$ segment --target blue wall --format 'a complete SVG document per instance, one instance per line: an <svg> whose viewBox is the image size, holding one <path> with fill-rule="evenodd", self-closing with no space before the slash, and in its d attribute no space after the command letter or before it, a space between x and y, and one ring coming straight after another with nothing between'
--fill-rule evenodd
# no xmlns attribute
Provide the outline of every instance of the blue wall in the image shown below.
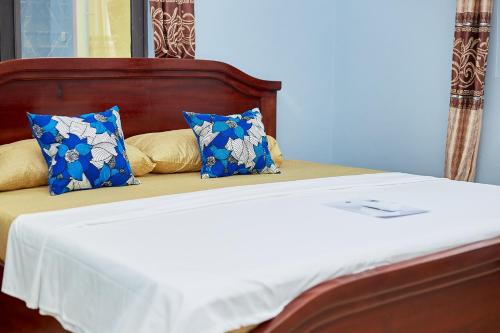
<svg viewBox="0 0 500 333"><path fill-rule="evenodd" d="M485 99L485 112L483 122L483 130L478 162L478 176L477 180L480 182L489 183L500 185L500 53L499 36L498 32L499 24L498 20L500 11L500 3L497 2L495 12L493 19L493 26L490 41L490 50L488 64L488 70L486 82Z"/></svg>
<svg viewBox="0 0 500 333"><path fill-rule="evenodd" d="M443 170L450 83L455 0L385 0L381 1L360 0L356 1L337 1L335 47L335 61L336 75L334 83L335 101L333 160L340 163L381 169L442 176ZM478 182L500 184L500 72L498 68L497 15L494 15L491 40L489 64L486 88L484 127L478 162Z"/></svg>
<svg viewBox="0 0 500 333"><path fill-rule="evenodd" d="M261 0L245 1L223 0L196 0L197 28L197 58L222 60L260 78L282 80L284 87L279 97L278 138L287 158L299 158L373 168L439 176L443 175L444 153L447 126L454 19L456 0L361 0L353 1L321 0L310 6L299 0ZM495 16L487 83L485 120L478 167L478 181L500 184L500 123L500 70L497 65L497 38Z"/></svg>
<svg viewBox="0 0 500 333"><path fill-rule="evenodd" d="M337 13L335 20L338 28L335 38L335 61L336 75L334 83L335 94L333 160L339 163L381 169L442 176L443 168L449 98L455 5L456 0L378 0L338 1Z"/></svg>
<svg viewBox="0 0 500 333"><path fill-rule="evenodd" d="M278 108L278 139L286 157L328 162L332 161L332 143L333 101L332 97L334 56L334 21L332 17L336 1L325 0L320 1L321 5L308 5L303 1L277 0L258 0L246 1L224 0L196 0L197 58L219 60L229 63L252 75L263 79L283 81L283 90L279 93Z"/></svg>

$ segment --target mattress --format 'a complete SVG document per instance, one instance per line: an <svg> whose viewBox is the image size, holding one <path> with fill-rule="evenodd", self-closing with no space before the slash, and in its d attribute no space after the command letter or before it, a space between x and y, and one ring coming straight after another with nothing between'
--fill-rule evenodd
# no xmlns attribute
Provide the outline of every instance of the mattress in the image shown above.
<svg viewBox="0 0 500 333"><path fill-rule="evenodd" d="M500 187L449 181L445 179L394 173L381 173L225 188L19 216L10 228L3 291L25 301L28 306L57 317L66 327L77 332L139 333L160 332L183 333L219 333L267 320L279 314L286 305L306 290L328 280L486 239L498 237L500 233L500 206L494 204L500 200ZM351 202L360 197L398 203L426 210L427 213L392 219L381 219L331 207L338 203Z"/></svg>
<svg viewBox="0 0 500 333"><path fill-rule="evenodd" d="M72 192L59 196L49 196L47 186L6 192L0 192L0 260L4 262L9 227L18 215L78 207L102 203L106 203L165 195L183 193L242 185L248 185L327 177L363 174L377 172L372 170L327 164L323 164L293 160L285 160L281 166L282 174L276 175L235 176L223 178L202 180L199 173L151 174L139 178L143 184L136 186L132 186L117 188L105 188L97 190Z"/></svg>

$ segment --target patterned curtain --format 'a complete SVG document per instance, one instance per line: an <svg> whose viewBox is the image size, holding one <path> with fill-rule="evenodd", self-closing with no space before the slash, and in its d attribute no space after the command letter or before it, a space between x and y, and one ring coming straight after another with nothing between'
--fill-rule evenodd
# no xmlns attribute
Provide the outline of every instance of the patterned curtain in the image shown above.
<svg viewBox="0 0 500 333"><path fill-rule="evenodd" d="M195 31L194 0L150 0L150 5L154 34L155 56L159 58L182 58L191 59L195 57Z"/></svg>
<svg viewBox="0 0 500 333"><path fill-rule="evenodd" d="M446 151L445 176L450 179L466 181L474 181L476 173L476 166L482 123L484 95L484 87L489 43L490 27L493 5L493 0L457 0L457 7L452 69L451 93Z"/></svg>

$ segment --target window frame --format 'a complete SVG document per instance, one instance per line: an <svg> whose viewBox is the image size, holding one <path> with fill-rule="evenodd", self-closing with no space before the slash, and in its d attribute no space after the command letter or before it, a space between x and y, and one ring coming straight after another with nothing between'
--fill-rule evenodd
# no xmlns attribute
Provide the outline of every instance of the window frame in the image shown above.
<svg viewBox="0 0 500 333"><path fill-rule="evenodd" d="M0 61L16 58L15 31L15 0L5 0L0 2Z"/></svg>
<svg viewBox="0 0 500 333"><path fill-rule="evenodd" d="M144 57L148 57L149 35L148 23L149 7L149 0L131 0L131 57L136 58Z"/></svg>
<svg viewBox="0 0 500 333"><path fill-rule="evenodd" d="M20 6L20 0L0 0L0 61L19 58L22 56L21 51ZM149 0L130 0L131 8L130 7L131 20L131 57L135 58L142 57L148 57L149 37L148 35L149 31L148 26L149 4Z"/></svg>

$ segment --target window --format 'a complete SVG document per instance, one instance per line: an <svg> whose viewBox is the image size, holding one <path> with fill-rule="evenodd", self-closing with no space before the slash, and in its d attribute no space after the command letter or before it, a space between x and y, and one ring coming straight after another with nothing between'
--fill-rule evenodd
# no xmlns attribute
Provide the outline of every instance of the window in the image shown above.
<svg viewBox="0 0 500 333"><path fill-rule="evenodd" d="M137 57L148 56L147 34L149 30L147 26L148 20L147 0L0 0L0 60L14 58L61 57Z"/></svg>

